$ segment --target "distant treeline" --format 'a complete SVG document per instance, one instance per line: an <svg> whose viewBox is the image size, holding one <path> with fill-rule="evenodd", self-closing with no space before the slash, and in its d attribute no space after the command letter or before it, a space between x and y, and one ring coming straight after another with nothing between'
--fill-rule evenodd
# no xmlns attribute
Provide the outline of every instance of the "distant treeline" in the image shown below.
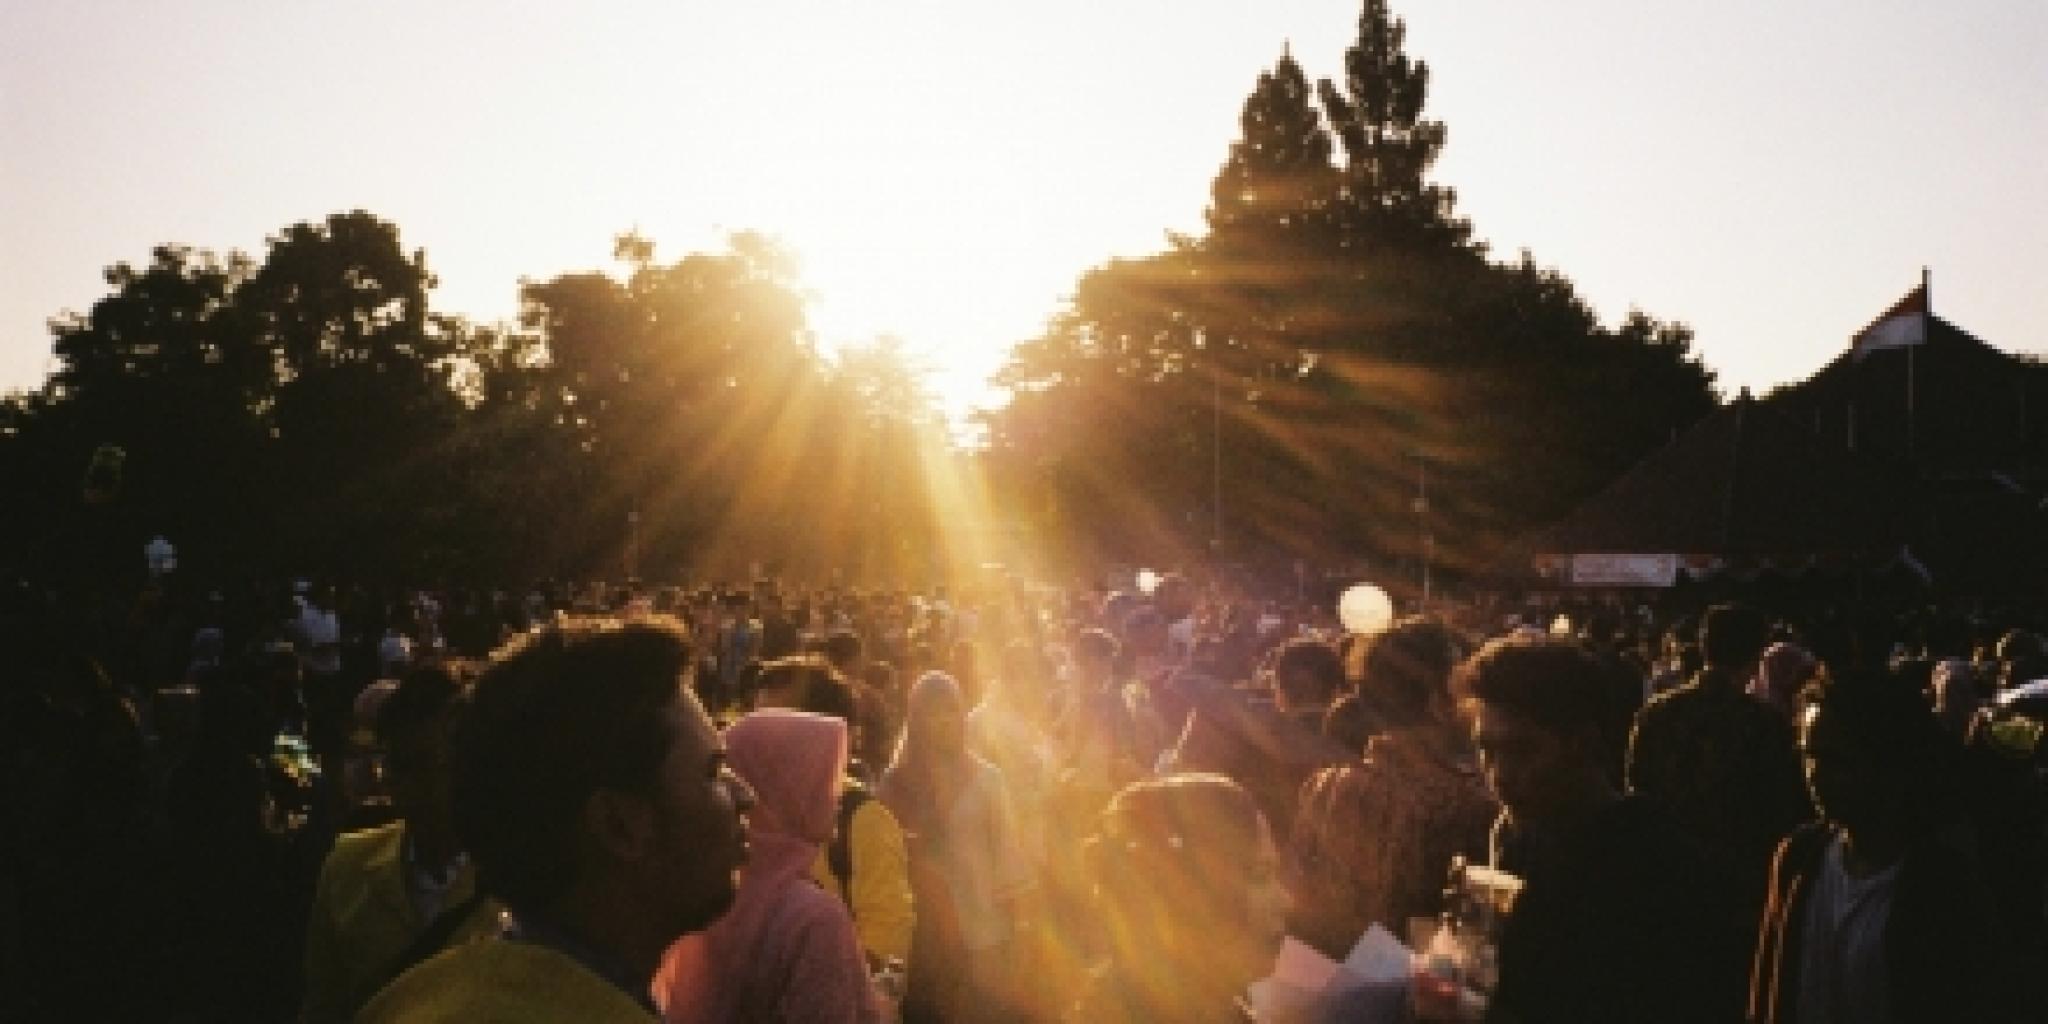
<svg viewBox="0 0 2048 1024"><path fill-rule="evenodd" d="M1258 79L1212 191L1204 234L1170 237L1165 252L1090 269L1042 335L1019 343L999 378L1016 399L982 418L983 447L959 451L900 346L884 338L829 357L816 346L790 262L765 238L739 233L724 250L658 262L652 242L631 233L616 240L617 269L522 284L519 322L486 326L432 311L426 254L402 246L398 226L358 210L284 228L261 259L168 245L107 270L108 295L51 323L58 368L43 388L0 403L0 559L40 573L141 572L141 542L159 533L178 543L184 565L211 573L295 571L366 580L516 581L538 576L736 574L763 560L785 570L907 580L993 556L1054 566L1106 559L1140 562L1432 558L1454 571L1484 567L1505 538L1553 518L1713 407L1716 397L1684 326L1637 313L1604 327L1565 277L1529 258L1496 263L1429 172L1446 134L1423 114L1428 68L1403 52L1403 24L1369 0L1341 77L1313 85L1290 55Z"/></svg>

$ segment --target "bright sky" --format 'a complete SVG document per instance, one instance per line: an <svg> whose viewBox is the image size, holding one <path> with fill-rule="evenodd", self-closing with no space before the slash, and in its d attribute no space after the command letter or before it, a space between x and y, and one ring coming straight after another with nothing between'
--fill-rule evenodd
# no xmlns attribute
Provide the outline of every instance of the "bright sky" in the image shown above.
<svg viewBox="0 0 2048 1024"><path fill-rule="evenodd" d="M670 259L746 228L772 233L799 253L826 343L895 332L928 357L953 408L971 399L1010 343L1033 334L1089 265L1158 248L1166 229L1195 230L1245 95L1287 40L1311 76L1337 75L1356 26L1356 0L1042 0L1014 5L928 0L571 3L212 0L9 0L0 6L0 390L35 385L50 366L44 319L104 294L100 268L166 241L255 252L283 225L359 206L396 222L441 277L435 308L490 319L512 315L518 279L605 265L614 233L636 226ZM1432 65L1430 109L1451 131L1438 175L1499 254L1526 248L1572 277L1610 323L1634 306L1691 323L1724 385L1761 387L1810 374L1932 266L1935 310L2006 350L2048 350L2048 3L2032 0L1746 0L1681 5L1625 0L1396 0L1412 53Z"/></svg>

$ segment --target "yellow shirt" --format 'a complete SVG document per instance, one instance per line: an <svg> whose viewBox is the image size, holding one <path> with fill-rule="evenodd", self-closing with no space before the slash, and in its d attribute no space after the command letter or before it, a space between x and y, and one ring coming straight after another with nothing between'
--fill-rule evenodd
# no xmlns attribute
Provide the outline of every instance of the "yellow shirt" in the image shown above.
<svg viewBox="0 0 2048 1024"><path fill-rule="evenodd" d="M614 1024L645 1024L656 1019L623 991L563 953L532 943L492 937L454 947L406 972L374 998L357 1019L358 1024Z"/></svg>
<svg viewBox="0 0 2048 1024"><path fill-rule="evenodd" d="M431 921L421 917L407 891L403 822L341 836L323 864L309 918L305 955L306 992L300 1019L307 1024L346 1022L389 978L386 973ZM451 944L495 931L499 907L488 900L477 907L449 939ZM443 898L443 908L456 906L471 898L475 890L474 870L464 864Z"/></svg>

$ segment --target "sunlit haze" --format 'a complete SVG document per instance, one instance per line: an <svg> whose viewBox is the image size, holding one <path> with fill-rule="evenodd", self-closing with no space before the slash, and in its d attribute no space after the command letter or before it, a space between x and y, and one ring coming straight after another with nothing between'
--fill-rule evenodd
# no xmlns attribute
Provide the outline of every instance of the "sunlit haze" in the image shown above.
<svg viewBox="0 0 2048 1024"><path fill-rule="evenodd" d="M103 295L100 267L166 242L255 252L284 224L358 207L397 223L439 276L435 308L487 320L513 315L518 280L607 264L613 234L636 227L670 260L740 229L770 233L798 255L818 337L827 347L893 332L924 356L950 411L990 398L982 383L1014 342L1034 334L1089 265L1158 248L1168 230L1196 230L1245 95L1288 44L1311 77L1336 75L1359 11L1355 1L953 3L270 3L203 0L185 4L15 2L0 13L0 390L35 386L50 366L45 318ZM1932 266L1935 311L2009 351L2047 348L2048 192L2038 185L2048 154L2048 5L2026 0L1965 0L1937 6L1894 0L1744 0L1712 6L1621 1L1404 0L1409 52L1432 66L1430 109L1451 131L1437 175L1498 254L1523 248L1572 277L1610 323L1634 306L1694 325L1704 357L1728 390L1803 378Z"/></svg>

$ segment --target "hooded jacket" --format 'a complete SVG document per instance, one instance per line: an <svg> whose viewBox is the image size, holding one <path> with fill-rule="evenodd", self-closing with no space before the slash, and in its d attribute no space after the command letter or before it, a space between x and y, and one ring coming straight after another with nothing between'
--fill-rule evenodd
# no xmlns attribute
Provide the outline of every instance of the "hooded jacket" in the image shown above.
<svg viewBox="0 0 2048 1024"><path fill-rule="evenodd" d="M748 714L728 729L724 738L731 765L756 793L757 804L750 814L750 855L731 911L704 932L682 938L666 952L652 987L665 1019L671 1022L831 1022L867 1024L880 1018L853 923L844 904L813 881L810 870L833 833L849 744L845 723L836 718L776 708Z"/></svg>

